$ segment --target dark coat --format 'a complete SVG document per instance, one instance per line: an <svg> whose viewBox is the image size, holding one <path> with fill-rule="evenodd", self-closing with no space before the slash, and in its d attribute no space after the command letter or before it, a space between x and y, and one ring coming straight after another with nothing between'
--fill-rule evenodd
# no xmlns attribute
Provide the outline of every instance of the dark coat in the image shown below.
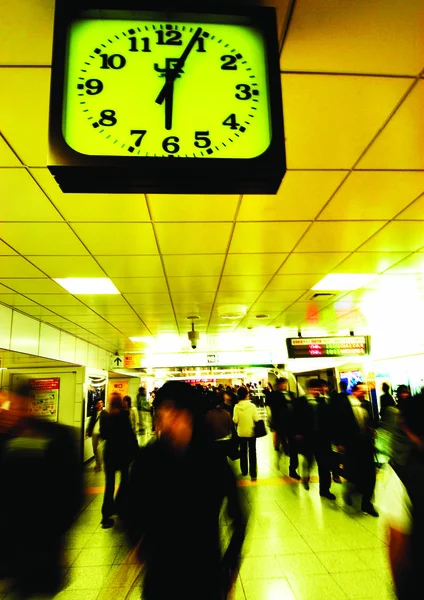
<svg viewBox="0 0 424 600"><path fill-rule="evenodd" d="M104 449L104 461L106 467L114 467L118 469L122 466L128 465L135 457L138 447L138 443L130 421L129 412L125 410L121 410L118 414L113 414L106 412L102 415L100 425L100 435L105 440Z"/></svg>
<svg viewBox="0 0 424 600"><path fill-rule="evenodd" d="M221 600L223 591L228 586L230 574L236 568L245 533L245 524L234 476L226 460L216 454L211 445L194 444L184 453L180 455L171 449L162 438L140 449L130 472L128 517L127 524L129 536L134 545L142 540L139 551L145 566L143 596L146 600L172 598L184 598L188 600ZM227 512L232 524L232 537L227 551L222 558L220 548L219 521L221 506L227 497Z"/></svg>
<svg viewBox="0 0 424 600"><path fill-rule="evenodd" d="M86 431L86 433L88 437L92 437L92 432L93 434L94 427L98 419L101 419L103 415L106 411L102 410L99 415L97 410L90 417Z"/></svg>
<svg viewBox="0 0 424 600"><path fill-rule="evenodd" d="M317 408L308 402L308 397L304 396L295 401L294 408L294 422L295 434L303 436L306 441L315 438L327 443L331 442L331 409L329 404L325 398L321 396L317 398Z"/></svg>
<svg viewBox="0 0 424 600"><path fill-rule="evenodd" d="M282 437L292 437L294 434L294 422L295 406L296 400L294 395L292 392L288 392L292 401L288 401L284 394L279 391L274 391L267 397L267 403L271 411L271 423L272 429L276 430L280 435Z"/></svg>

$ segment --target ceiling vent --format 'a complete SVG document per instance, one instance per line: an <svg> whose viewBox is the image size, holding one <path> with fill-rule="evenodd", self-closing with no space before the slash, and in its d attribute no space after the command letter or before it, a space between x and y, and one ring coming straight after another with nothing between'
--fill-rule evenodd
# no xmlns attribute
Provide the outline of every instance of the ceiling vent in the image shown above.
<svg viewBox="0 0 424 600"><path fill-rule="evenodd" d="M261 314L259 314L255 315L255 318L260 320L261 319L265 319L269 318L269 314L263 313Z"/></svg>
<svg viewBox="0 0 424 600"><path fill-rule="evenodd" d="M199 320L201 317L198 315L188 315L186 318L191 321L195 320Z"/></svg>
<svg viewBox="0 0 424 600"><path fill-rule="evenodd" d="M335 293L329 292L312 292L307 296L307 300L317 300L315 301L324 300L329 300L335 297L336 295Z"/></svg>

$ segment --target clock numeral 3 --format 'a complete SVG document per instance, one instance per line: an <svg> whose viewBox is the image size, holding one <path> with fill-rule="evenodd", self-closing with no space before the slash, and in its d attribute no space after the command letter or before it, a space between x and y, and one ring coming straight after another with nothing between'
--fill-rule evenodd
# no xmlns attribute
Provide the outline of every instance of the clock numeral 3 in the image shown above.
<svg viewBox="0 0 424 600"><path fill-rule="evenodd" d="M107 110L103 110L100 114L101 118L99 120L99 124L103 126L112 126L116 124L117 120L115 116L116 112L113 110L108 109Z"/></svg>
<svg viewBox="0 0 424 600"><path fill-rule="evenodd" d="M211 143L211 141L209 138L209 131L196 131L195 134L195 140L194 145L198 148L206 148L210 147Z"/></svg>
<svg viewBox="0 0 424 600"><path fill-rule="evenodd" d="M247 100L251 98L252 97L251 86L246 84L238 84L237 86L236 84L236 89L240 91L242 93L237 93L236 92L235 97L240 100Z"/></svg>
<svg viewBox="0 0 424 600"><path fill-rule="evenodd" d="M223 65L221 67L222 70L237 70L237 64L236 66L237 59L235 56L229 55L225 55L221 57L221 61L223 61Z"/></svg>
<svg viewBox="0 0 424 600"><path fill-rule="evenodd" d="M131 130L129 134L134 135L138 134L139 136L135 142L135 144L134 142L135 147L140 147L142 139L147 132L147 130Z"/></svg>
<svg viewBox="0 0 424 600"><path fill-rule="evenodd" d="M162 147L164 151L170 154L174 154L178 152L180 149L180 147L178 143L180 141L178 137L174 136L169 136L163 140Z"/></svg>
<svg viewBox="0 0 424 600"><path fill-rule="evenodd" d="M156 32L158 38L157 45L182 45L182 41L181 39L182 35L181 32L172 30L164 31L160 30Z"/></svg>
<svg viewBox="0 0 424 600"><path fill-rule="evenodd" d="M103 84L100 80L96 79L90 79L85 82L86 89L87 87L86 93L89 95L96 95L100 93L103 89Z"/></svg>
<svg viewBox="0 0 424 600"><path fill-rule="evenodd" d="M125 57L119 54L110 55L104 54L99 55L102 59L102 64L101 68L106 69L111 68L116 70L120 69L124 67L126 63Z"/></svg>
<svg viewBox="0 0 424 600"><path fill-rule="evenodd" d="M130 46L131 46L129 50L131 52L139 52L138 43L139 40L135 37L129 37L130 42ZM148 37L144 37L146 38L141 38L140 40L143 44L143 48L139 51L144 52L151 52L150 47L150 41Z"/></svg>
<svg viewBox="0 0 424 600"><path fill-rule="evenodd" d="M228 126L233 130L237 130L240 124L237 122L236 115L233 113L232 113L224 120L222 124L226 126Z"/></svg>

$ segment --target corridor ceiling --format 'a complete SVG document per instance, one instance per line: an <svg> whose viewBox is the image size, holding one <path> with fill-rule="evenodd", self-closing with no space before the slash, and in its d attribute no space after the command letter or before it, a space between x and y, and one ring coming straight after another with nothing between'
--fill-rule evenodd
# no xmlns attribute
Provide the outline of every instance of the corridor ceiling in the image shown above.
<svg viewBox="0 0 424 600"><path fill-rule="evenodd" d="M210 334L258 326L289 328L287 332L317 328L330 333L363 332L391 298L391 318L405 310L422 323L424 292L424 0L300 0L278 3L282 41L281 70L288 169L277 196L66 195L61 192L47 169L47 138L53 11L53 0L4 0L0 5L0 296L0 302L109 350L137 348L128 337L186 333L190 326L186 315L199 314L195 329ZM328 273L374 273L375 279L364 288L314 300L311 288ZM122 294L113 296L73 296L51 279L67 277L109 277ZM224 321L217 313L221 305L245 305L248 312L242 321Z"/></svg>

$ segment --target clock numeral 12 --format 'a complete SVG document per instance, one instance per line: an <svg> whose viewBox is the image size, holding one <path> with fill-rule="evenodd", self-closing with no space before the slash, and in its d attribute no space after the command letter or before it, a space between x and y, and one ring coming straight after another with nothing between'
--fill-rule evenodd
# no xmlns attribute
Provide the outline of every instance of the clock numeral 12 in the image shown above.
<svg viewBox="0 0 424 600"><path fill-rule="evenodd" d="M157 45L182 45L182 39L181 41L182 33L174 30L162 31L164 30L155 31L158 37Z"/></svg>
<svg viewBox="0 0 424 600"><path fill-rule="evenodd" d="M125 57L119 54L110 55L104 54L99 55L102 59L102 66L99 68L106 69L111 68L116 70L120 69L124 67L126 63Z"/></svg>
<svg viewBox="0 0 424 600"><path fill-rule="evenodd" d="M139 40L143 43L143 47L140 51L142 52L151 52L150 47L150 41L148 37L144 37L146 38L142 38ZM131 47L130 47L129 51L134 52L135 52L139 51L138 44L138 39L135 37L129 37Z"/></svg>

